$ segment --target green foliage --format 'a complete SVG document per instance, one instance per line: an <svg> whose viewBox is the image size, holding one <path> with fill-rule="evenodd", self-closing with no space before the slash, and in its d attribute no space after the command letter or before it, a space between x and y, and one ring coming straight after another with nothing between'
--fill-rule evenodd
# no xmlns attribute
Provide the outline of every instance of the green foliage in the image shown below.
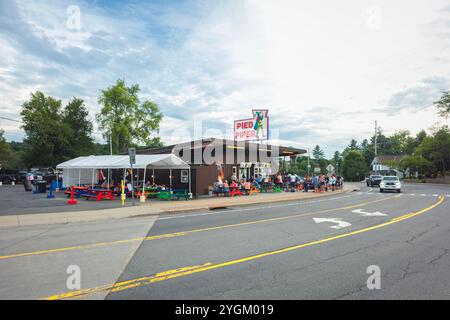
<svg viewBox="0 0 450 320"><path fill-rule="evenodd" d="M10 163L13 157L13 151L11 147L6 141L7 140L3 137L4 133L4 129L0 129L0 169L9 169L11 164Z"/></svg>
<svg viewBox="0 0 450 320"><path fill-rule="evenodd" d="M335 168L337 174L340 174L340 170L342 165L342 156L339 151L335 151L335 152L332 159L331 158L330 162Z"/></svg>
<svg viewBox="0 0 450 320"><path fill-rule="evenodd" d="M430 161L421 156L416 155L412 155L410 156L405 156L399 163L399 167L404 171L408 169L410 170L410 174L414 173L412 172L418 172L420 176L425 170L429 170L432 169L433 165Z"/></svg>
<svg viewBox="0 0 450 320"><path fill-rule="evenodd" d="M92 132L92 123L87 119L88 113L84 105L83 100L74 98L63 110L61 101L45 95L41 92L31 93L31 98L23 104L21 113L25 135L22 161L28 167L35 166L54 167L59 163L80 155L88 155L93 149L91 134Z"/></svg>
<svg viewBox="0 0 450 320"><path fill-rule="evenodd" d="M316 145L312 152L312 153L314 160L318 161L324 158L324 152L320 147L319 145Z"/></svg>
<svg viewBox="0 0 450 320"><path fill-rule="evenodd" d="M438 114L442 117L447 118L450 116L450 92L448 91L444 92L443 93L443 94L439 100L435 102L434 103L434 104L438 110Z"/></svg>
<svg viewBox="0 0 450 320"><path fill-rule="evenodd" d="M420 145L415 149L415 154L420 155L432 163L435 168L439 168L444 175L446 171L450 166L450 132L448 126L442 126L442 127L435 129L432 136L428 136L424 138Z"/></svg>
<svg viewBox="0 0 450 320"><path fill-rule="evenodd" d="M73 137L67 156L70 158L87 155L94 153L94 146L92 136L93 128L93 124L88 118L89 114L84 104L83 100L74 97L67 105L62 114L62 121L70 128L70 136Z"/></svg>
<svg viewBox="0 0 450 320"><path fill-rule="evenodd" d="M354 181L358 181L362 179L367 171L368 171L368 167L366 163L365 159L361 151L357 150L349 150L344 156L342 162L342 172L346 180Z"/></svg>
<svg viewBox="0 0 450 320"><path fill-rule="evenodd" d="M159 124L162 118L162 114L159 109L158 105L150 100L147 100L141 103L138 94L140 89L137 84L127 87L124 80L118 79L116 84L102 91L98 101L103 106L100 112L96 116L99 123L99 127L102 132L103 136L108 142L112 139L113 153L118 153L125 152L127 148L135 144L143 143L147 145L159 143L151 134L159 130Z"/></svg>

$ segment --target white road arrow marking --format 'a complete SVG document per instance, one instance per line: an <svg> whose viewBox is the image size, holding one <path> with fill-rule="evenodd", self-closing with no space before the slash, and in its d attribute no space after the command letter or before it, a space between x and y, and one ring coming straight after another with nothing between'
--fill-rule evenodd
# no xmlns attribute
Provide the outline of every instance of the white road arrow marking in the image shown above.
<svg viewBox="0 0 450 320"><path fill-rule="evenodd" d="M379 212L380 211L372 212L366 212L361 209L355 209L357 210L352 210L353 213L357 213L365 216L387 216L387 214Z"/></svg>
<svg viewBox="0 0 450 320"><path fill-rule="evenodd" d="M333 223L337 223L339 225L331 226L330 228L338 229L346 227L351 226L351 224L347 222L343 221L339 218L314 218L312 219L316 222L315 223L329 222Z"/></svg>

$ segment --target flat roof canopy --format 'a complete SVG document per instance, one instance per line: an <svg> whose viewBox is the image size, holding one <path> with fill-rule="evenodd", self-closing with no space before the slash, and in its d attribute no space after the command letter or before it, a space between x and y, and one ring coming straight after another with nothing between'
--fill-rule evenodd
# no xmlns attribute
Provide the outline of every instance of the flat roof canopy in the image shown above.
<svg viewBox="0 0 450 320"><path fill-rule="evenodd" d="M103 155L101 156L91 156L79 157L62 163L55 166L59 169L125 169L130 168L129 155ZM143 169L147 167L154 169L188 169L191 167L184 161L173 154L154 154L150 155L136 155L136 162L132 167L138 169Z"/></svg>
<svg viewBox="0 0 450 320"><path fill-rule="evenodd" d="M191 141L182 143L175 145L171 145L163 147L157 148L151 148L142 150L138 150L139 153L144 154L155 154L177 152L175 151L180 150L186 147L193 149L199 146L203 148L207 146L212 146L228 148L243 149L249 150L249 149L265 151L271 153L272 150L276 152L275 157L291 156L303 154L307 153L307 150L298 148L275 145L262 144L249 141L236 141L227 139L219 138L203 138L205 139Z"/></svg>

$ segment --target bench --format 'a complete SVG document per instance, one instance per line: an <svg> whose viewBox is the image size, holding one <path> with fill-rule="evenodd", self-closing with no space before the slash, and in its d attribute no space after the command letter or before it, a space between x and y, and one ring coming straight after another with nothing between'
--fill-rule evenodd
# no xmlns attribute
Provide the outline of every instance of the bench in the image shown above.
<svg viewBox="0 0 450 320"><path fill-rule="evenodd" d="M102 189L88 189L86 193L82 194L81 193L81 197L85 197L87 201L88 200L91 199L95 199L96 201L100 201L104 199L108 199L112 201L114 200L114 196L113 195L112 190Z"/></svg>
<svg viewBox="0 0 450 320"><path fill-rule="evenodd" d="M172 191L160 191L158 196L157 197L162 200L166 200L171 201L169 200L175 199L180 200L180 198L183 198L184 200L188 200L190 197L189 193L185 190L174 190Z"/></svg>
<svg viewBox="0 0 450 320"><path fill-rule="evenodd" d="M229 196L229 189L217 189L213 191L214 195L218 196L223 195L225 198L225 196Z"/></svg>

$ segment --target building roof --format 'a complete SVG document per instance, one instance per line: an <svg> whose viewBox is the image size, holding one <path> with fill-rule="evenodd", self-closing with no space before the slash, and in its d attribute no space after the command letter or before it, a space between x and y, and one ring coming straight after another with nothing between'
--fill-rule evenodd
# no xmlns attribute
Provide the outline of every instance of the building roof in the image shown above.
<svg viewBox="0 0 450 320"><path fill-rule="evenodd" d="M279 154L273 155L274 157L281 156L292 156L300 154L304 154L307 152L305 149L301 149L290 147L280 146L274 145L262 144L246 141L236 141L227 139L215 138L204 138L206 139L195 140L173 145L166 146L158 148L153 148L138 150L136 151L140 154L150 154L171 153L175 151L187 148L193 149L200 148L198 147L204 148L208 146L224 146L227 148L241 149L240 148L272 152L273 151Z"/></svg>
<svg viewBox="0 0 450 320"><path fill-rule="evenodd" d="M387 163L392 161L394 162L398 162L404 158L406 156L403 154L382 154L373 158L371 165L380 164L387 164Z"/></svg>

